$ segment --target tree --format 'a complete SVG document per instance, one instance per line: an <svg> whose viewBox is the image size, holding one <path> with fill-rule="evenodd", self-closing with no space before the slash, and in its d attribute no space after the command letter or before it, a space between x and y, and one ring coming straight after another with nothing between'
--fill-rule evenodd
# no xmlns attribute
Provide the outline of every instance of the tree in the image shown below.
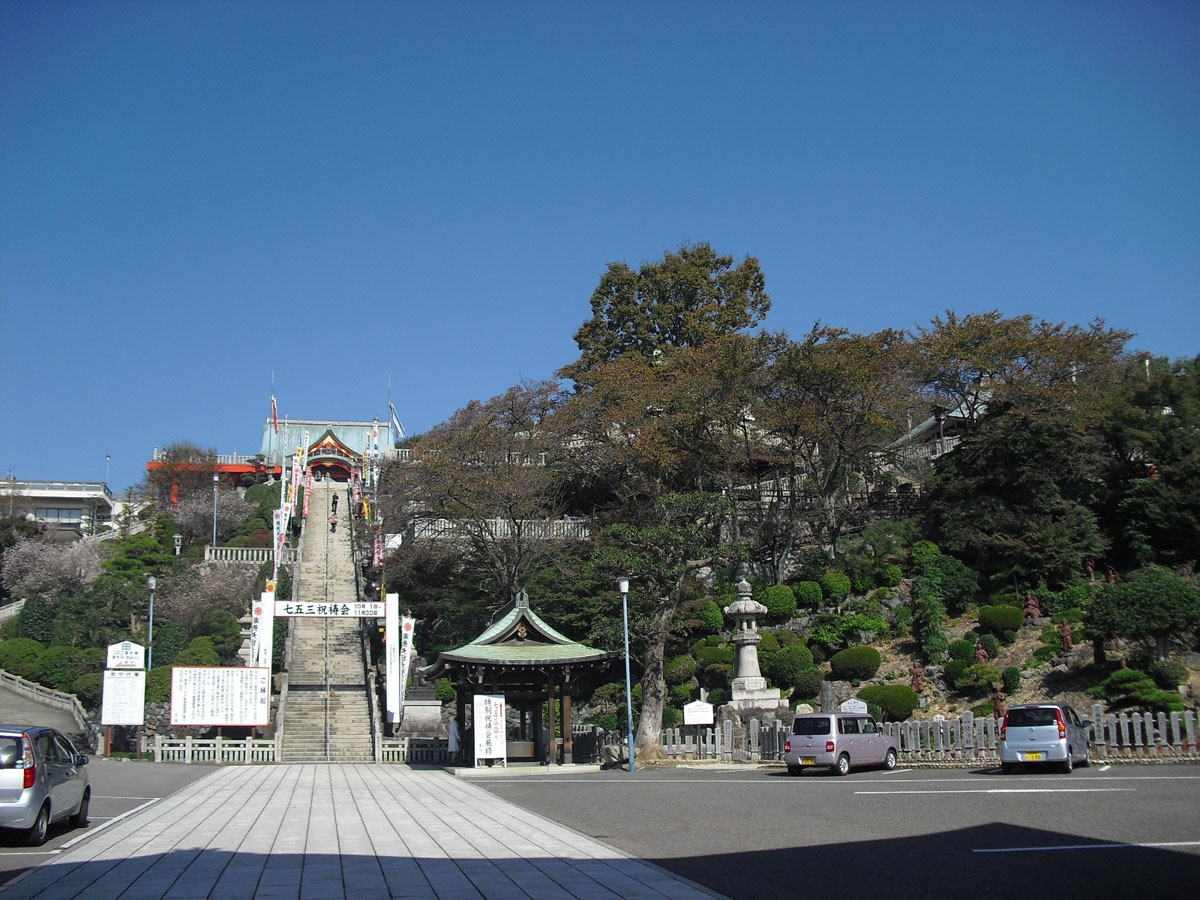
<svg viewBox="0 0 1200 900"><path fill-rule="evenodd" d="M1190 582L1166 569L1156 566L1150 566L1129 573L1123 581L1105 588L1089 608L1085 623L1090 634L1101 635L1111 632L1121 636L1153 639L1156 659L1167 659L1170 637L1195 630L1200 624L1200 591Z"/></svg>
<svg viewBox="0 0 1200 900"><path fill-rule="evenodd" d="M210 483L209 492L193 491L182 496L173 515L176 525L189 546L198 541L212 541L213 523L213 497ZM216 507L217 541L227 540L241 531L250 520L260 513L259 505L244 501L236 489L225 487L217 492Z"/></svg>
<svg viewBox="0 0 1200 900"><path fill-rule="evenodd" d="M4 553L18 542L35 538L43 535L44 529L39 523L27 519L22 516L2 516L0 520L0 604L9 602L11 595L5 584L3 575L4 559Z"/></svg>
<svg viewBox="0 0 1200 900"><path fill-rule="evenodd" d="M212 477L216 470L217 454L215 448L204 449L190 442L184 441L165 446L157 460L149 465L143 484L145 494L164 506L173 506L182 498L190 495L208 493L211 497Z"/></svg>
<svg viewBox="0 0 1200 900"><path fill-rule="evenodd" d="M592 317L579 328L574 337L581 352L580 360L562 370L561 376L577 379L585 373L630 353L650 358L668 347L699 347L718 336L742 332L760 323L770 308L770 300L765 291L765 280L757 260L749 256L734 268L732 256L717 255L707 243L681 247L678 253L666 253L661 262L643 264L636 273L625 262L611 262L591 298Z"/></svg>
<svg viewBox="0 0 1200 900"><path fill-rule="evenodd" d="M210 633L209 626L218 612L237 618L246 615L256 595L257 572L243 566L208 564L203 566L185 568L174 575L159 582L156 601L156 616L183 626L189 636L194 637ZM222 619L222 628L227 623Z"/></svg>
<svg viewBox="0 0 1200 900"><path fill-rule="evenodd" d="M95 579L100 572L101 553L95 542L77 541L66 543L36 539L23 539L4 550L2 575L5 591L16 597L39 595L50 601Z"/></svg>

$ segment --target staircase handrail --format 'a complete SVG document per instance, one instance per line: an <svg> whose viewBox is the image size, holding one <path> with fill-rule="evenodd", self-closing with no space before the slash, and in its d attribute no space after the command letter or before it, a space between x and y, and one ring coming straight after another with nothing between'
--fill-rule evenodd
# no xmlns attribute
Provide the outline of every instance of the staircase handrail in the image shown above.
<svg viewBox="0 0 1200 900"><path fill-rule="evenodd" d="M362 645L364 672L369 705L372 751L374 760L379 761L379 737L382 732L376 689L375 673L371 661L371 651L368 626L365 620L360 620L360 637ZM360 601L366 599L362 583L361 568L358 562L360 548L356 518L350 515L351 556L354 563L355 595Z"/></svg>

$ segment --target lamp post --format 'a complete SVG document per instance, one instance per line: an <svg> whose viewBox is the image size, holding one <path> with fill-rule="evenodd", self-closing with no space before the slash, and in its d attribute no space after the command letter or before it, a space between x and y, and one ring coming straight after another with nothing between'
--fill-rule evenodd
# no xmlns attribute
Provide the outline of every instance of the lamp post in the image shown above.
<svg viewBox="0 0 1200 900"><path fill-rule="evenodd" d="M156 585L156 577L152 575L148 577L149 595L149 618L148 635L147 658L147 672L151 669L152 665L153 633L154 611L154 593Z"/></svg>
<svg viewBox="0 0 1200 900"><path fill-rule="evenodd" d="M106 454L106 471L105 484L107 485L109 478L109 465L111 457L111 454Z"/></svg>
<svg viewBox="0 0 1200 900"><path fill-rule="evenodd" d="M219 475L213 474L213 517L212 540L211 544L214 555L217 541L217 507L218 495Z"/></svg>
<svg viewBox="0 0 1200 900"><path fill-rule="evenodd" d="M628 612L628 600L629 580L628 576L619 576L618 584L622 597L624 632L625 665L626 683L627 715L629 766L629 770L632 774L635 770L634 736L632 713L632 693L630 669Z"/></svg>
<svg viewBox="0 0 1200 900"><path fill-rule="evenodd" d="M182 534L177 532L173 537L174 551L174 555L177 556L180 554L182 542Z"/></svg>

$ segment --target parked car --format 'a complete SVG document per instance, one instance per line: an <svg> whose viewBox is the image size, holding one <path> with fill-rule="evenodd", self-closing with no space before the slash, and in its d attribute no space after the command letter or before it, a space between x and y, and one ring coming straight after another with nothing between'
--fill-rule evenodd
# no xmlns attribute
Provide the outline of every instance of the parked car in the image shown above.
<svg viewBox="0 0 1200 900"><path fill-rule="evenodd" d="M784 750L784 757L789 774L799 775L805 767L827 767L840 775L846 775L852 767L879 765L887 769L894 769L898 760L899 748L896 739L884 734L871 716L862 713L803 713L795 716Z"/></svg>
<svg viewBox="0 0 1200 900"><path fill-rule="evenodd" d="M1013 706L1006 711L1002 724L1000 752L1002 773L1009 774L1018 764L1057 765L1067 772L1071 772L1076 762L1086 767L1090 762L1090 721L1080 719L1072 707L1064 703L1048 702Z"/></svg>
<svg viewBox="0 0 1200 900"><path fill-rule="evenodd" d="M44 844L50 824L68 818L73 828L87 825L91 791L86 766L89 758L79 754L68 739L52 728L0 725L0 827L24 831L28 844Z"/></svg>

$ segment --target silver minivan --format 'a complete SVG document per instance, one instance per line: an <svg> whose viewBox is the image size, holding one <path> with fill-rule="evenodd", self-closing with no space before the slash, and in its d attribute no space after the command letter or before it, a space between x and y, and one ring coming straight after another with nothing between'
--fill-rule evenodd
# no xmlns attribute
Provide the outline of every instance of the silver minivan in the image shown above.
<svg viewBox="0 0 1200 900"><path fill-rule="evenodd" d="M90 799L90 786L86 766L88 758L77 753L70 741L52 728L0 725L0 827L23 831L27 843L37 845L44 843L51 823L67 818L75 828L87 825Z"/></svg>
<svg viewBox="0 0 1200 900"><path fill-rule="evenodd" d="M1002 773L1009 774L1019 764L1042 765L1057 765L1069 774L1076 763L1086 767L1090 762L1090 722L1079 718L1074 709L1065 703L1043 703L1012 706L1005 713L1001 729L1000 757Z"/></svg>
<svg viewBox="0 0 1200 900"><path fill-rule="evenodd" d="M866 714L838 712L799 714L794 717L791 730L785 744L784 758L789 774L798 776L805 767L826 767L841 775L846 775L853 766L881 766L887 769L894 769L898 760L899 749L896 739L886 735L872 717Z"/></svg>

